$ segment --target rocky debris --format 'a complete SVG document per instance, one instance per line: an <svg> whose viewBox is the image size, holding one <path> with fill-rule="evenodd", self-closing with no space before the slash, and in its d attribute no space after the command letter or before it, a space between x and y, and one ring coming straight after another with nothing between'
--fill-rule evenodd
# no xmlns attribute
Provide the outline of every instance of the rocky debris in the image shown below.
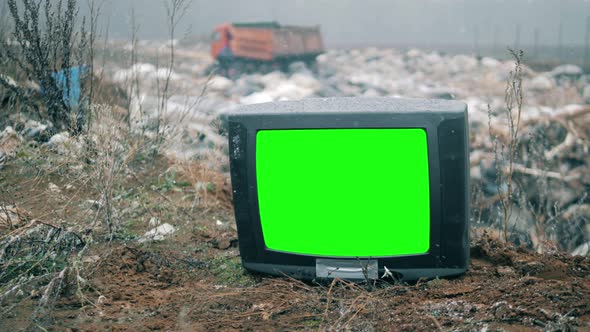
<svg viewBox="0 0 590 332"><path fill-rule="evenodd" d="M252 94L256 92L259 92L263 90L265 86L261 79L261 74L252 74L250 75L242 76L234 82L232 88L228 91L230 96L234 97L241 96L247 96Z"/></svg>
<svg viewBox="0 0 590 332"><path fill-rule="evenodd" d="M274 101L273 97L268 94L269 93L261 92L256 92L249 95L240 99L240 103L245 104L254 104L270 102Z"/></svg>
<svg viewBox="0 0 590 332"><path fill-rule="evenodd" d="M571 204L566 210L562 212L562 216L566 222L576 228L579 236L585 237L586 239L590 239L590 222L588 222L590 219L590 204Z"/></svg>
<svg viewBox="0 0 590 332"><path fill-rule="evenodd" d="M33 120L29 120L24 123L24 128L21 132L21 135L26 138L34 140L40 142L46 142L50 139L53 129L51 125L41 123L37 121Z"/></svg>
<svg viewBox="0 0 590 332"><path fill-rule="evenodd" d="M5 74L1 73L0 74L0 79L4 80L8 85L10 85L14 87L18 87L18 85L15 80L11 77Z"/></svg>
<svg viewBox="0 0 590 332"><path fill-rule="evenodd" d="M494 146L506 145L509 132L504 111L506 81L514 67L513 62L486 57L480 58L470 55L456 55L416 49L405 51L385 48L343 49L330 50L317 57L317 65L310 67L301 62L291 64L287 70L244 74L231 79L214 75L209 79L199 72L212 64L205 47L181 48L176 72L172 73L174 91L190 91L189 95L171 95L165 116L170 126L180 128L164 152L169 156L180 159L197 158L217 170L227 170L227 140L223 123L224 113L243 104L320 97L402 97L455 99L468 103L471 147L470 173L477 197L473 197L474 204L482 204L477 223L497 227L501 216L496 212L498 187L496 176L498 170L505 171L505 164L494 162ZM514 166L514 175L519 184L512 203L518 208L509 220L510 228L521 243L532 246L551 240L570 252L590 239L590 234L576 230L588 228L588 217L579 216L573 217L563 213L574 206L589 203L584 194L590 184L589 156L590 152L590 107L582 104L590 102L590 75L585 75L579 66L565 64L544 72L537 72L524 65L524 107L522 112L518 159ZM111 67L106 70L114 81L123 82L136 77L141 78L141 95L132 97L130 113L136 128L147 128L150 135L160 102L153 90L153 79L163 77L163 69L147 63L140 63L130 68ZM40 141L57 150L76 141L63 133L54 134L52 126L27 119L15 130L25 138ZM552 215L540 224L537 215ZM203 98L197 95L206 85L208 90ZM147 42L146 47L157 49L157 42ZM490 116L492 136L489 132Z"/></svg>
<svg viewBox="0 0 590 332"><path fill-rule="evenodd" d="M230 225L230 222L224 222L218 219L215 222L216 227L217 227L223 230L228 229Z"/></svg>
<svg viewBox="0 0 590 332"><path fill-rule="evenodd" d="M212 77L210 83L209 81L207 89L211 91L226 91L233 87L234 83L229 79L225 77L216 75Z"/></svg>
<svg viewBox="0 0 590 332"><path fill-rule="evenodd" d="M501 62L496 59L488 57L483 57L481 60L481 64L485 67L491 68L495 68L501 65Z"/></svg>
<svg viewBox="0 0 590 332"><path fill-rule="evenodd" d="M511 277L516 276L516 273L514 269L508 266L499 266L496 268L496 272L499 276L506 277Z"/></svg>
<svg viewBox="0 0 590 332"><path fill-rule="evenodd" d="M314 77L309 71L303 70L299 70L290 76L280 72L272 72L265 75L247 75L242 77L237 80L236 85L244 85L243 80L247 81L255 85L264 87L262 90L254 92L240 98L240 103L245 104L250 104L267 102L279 100L295 100L313 96L318 92L322 85L319 80Z"/></svg>
<svg viewBox="0 0 590 332"><path fill-rule="evenodd" d="M22 143L23 139L11 126L7 126L0 134L0 168L8 160L16 156L20 147Z"/></svg>
<svg viewBox="0 0 590 332"><path fill-rule="evenodd" d="M50 182L48 186L48 190L52 193L57 194L61 193L61 189L56 185L55 184Z"/></svg>
<svg viewBox="0 0 590 332"><path fill-rule="evenodd" d="M157 217L153 217L149 219L148 225L151 227L156 227L160 225L161 223L160 219L156 218Z"/></svg>
<svg viewBox="0 0 590 332"><path fill-rule="evenodd" d="M182 76L173 71L169 73L168 69L163 67L159 67L159 68L152 64L148 63L138 63L131 67L131 68L119 70L112 75L113 81L122 83L129 82L134 79L145 80L149 80L166 79L169 75L171 80L179 80Z"/></svg>
<svg viewBox="0 0 590 332"><path fill-rule="evenodd" d="M307 66L304 62L298 61L297 61L290 64L288 70L291 73L297 73L312 74L312 72Z"/></svg>
<svg viewBox="0 0 590 332"><path fill-rule="evenodd" d="M53 146L62 145L68 141L70 137L69 133L67 132L62 132L55 135L53 135L47 143L49 146Z"/></svg>
<svg viewBox="0 0 590 332"><path fill-rule="evenodd" d="M555 88L555 82L551 76L547 75L539 75L535 77L530 81L529 85L532 90L539 91L546 91Z"/></svg>
<svg viewBox="0 0 590 332"><path fill-rule="evenodd" d="M460 300L449 300L442 302L436 302L428 301L424 306L424 310L431 313L433 316L437 317L441 316L448 317L452 319L461 319L465 316L472 314L483 308L483 305L479 304L470 303L466 301Z"/></svg>
<svg viewBox="0 0 590 332"><path fill-rule="evenodd" d="M572 255L575 256L589 256L590 254L590 242L587 242L582 244L572 251Z"/></svg>
<svg viewBox="0 0 590 332"><path fill-rule="evenodd" d="M556 77L567 77L576 78L580 77L583 73L583 69L578 66L570 64L563 64L565 65L560 65L556 67L551 71L549 73L551 76Z"/></svg>
<svg viewBox="0 0 590 332"><path fill-rule="evenodd" d="M61 132L52 136L44 145L48 147L54 151L60 154L65 155L79 152L80 144L75 139L71 139L68 132Z"/></svg>
<svg viewBox="0 0 590 332"><path fill-rule="evenodd" d="M168 223L164 223L152 229L145 233L143 237L141 237L138 241L141 243L149 241L161 241L166 237L172 234L176 231L176 228Z"/></svg>

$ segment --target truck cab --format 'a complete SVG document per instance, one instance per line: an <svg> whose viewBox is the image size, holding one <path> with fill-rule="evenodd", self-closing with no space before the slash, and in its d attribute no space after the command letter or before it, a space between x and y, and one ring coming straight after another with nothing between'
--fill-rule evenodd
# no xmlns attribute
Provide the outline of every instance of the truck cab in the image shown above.
<svg viewBox="0 0 590 332"><path fill-rule="evenodd" d="M230 30L231 28L231 24L227 23L217 26L211 36L211 47L210 51L213 58L219 60L220 56L222 57L227 56L231 56L232 52L231 53L230 42L232 38Z"/></svg>

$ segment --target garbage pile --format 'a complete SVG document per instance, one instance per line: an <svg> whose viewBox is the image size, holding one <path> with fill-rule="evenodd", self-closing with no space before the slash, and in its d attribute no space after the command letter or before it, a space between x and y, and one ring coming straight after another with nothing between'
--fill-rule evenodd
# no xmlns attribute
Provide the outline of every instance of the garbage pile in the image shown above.
<svg viewBox="0 0 590 332"><path fill-rule="evenodd" d="M497 172L506 172L507 155L500 150L508 144L509 133L506 116L505 93L508 79L515 67L513 60L503 61L487 57L479 58L467 55L444 55L439 53L414 50L403 52L391 49L368 48L360 50L332 50L318 57L317 73L299 63L292 64L288 72L244 75L233 81L220 76L212 77L212 95L226 101L217 111L232 109L235 105L318 97L336 97L341 96L438 98L462 100L468 104L470 121L473 224L490 229L500 229L501 213L498 200L498 187L506 184L497 183ZM580 67L566 64L547 72L537 72L526 66L522 67L524 103L521 112L520 133L512 170L514 182L511 211L508 224L512 241L543 251L559 248L578 254L587 255L590 241L590 152L590 75L586 75Z"/></svg>
<svg viewBox="0 0 590 332"><path fill-rule="evenodd" d="M470 124L473 224L497 229L500 225L490 220L500 220L497 195L503 184L496 181L498 172L505 172L505 154L496 153L508 144L509 134L506 115L505 98L506 83L515 67L513 61L467 55L455 55L414 49L407 51L374 48L328 51L317 58L317 67L308 68L302 63L292 63L287 72L278 71L243 75L233 80L220 76L208 76L204 74L211 61L204 47L180 47L174 71L169 73L154 64L140 63L127 67L108 62L104 74L124 86L136 82L127 89L131 100L129 112L132 125L150 134L152 119L164 115L166 128L172 137L165 151L171 156L181 159L197 158L206 162L208 166L228 172L227 144L221 119L223 114L241 105L273 101L320 97L388 97L457 99L468 103ZM521 112L519 142L512 170L515 184L509 228L515 236L514 240L543 251L553 246L585 255L590 244L590 152L590 75L575 65L564 64L545 72L538 72L526 66L522 67L524 103ZM43 142L52 141L42 123L25 123L15 131L5 130L0 137L7 147L0 147L0 158L11 158L15 154L12 146L19 144L20 137L34 136ZM162 110L162 93L157 91L158 83L169 77L169 99ZM146 54L162 46L148 43L142 46Z"/></svg>

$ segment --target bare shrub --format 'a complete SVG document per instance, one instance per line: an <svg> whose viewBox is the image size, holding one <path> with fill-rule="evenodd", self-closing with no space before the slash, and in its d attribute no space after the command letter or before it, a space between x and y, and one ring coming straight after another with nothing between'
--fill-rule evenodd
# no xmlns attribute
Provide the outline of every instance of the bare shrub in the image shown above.
<svg viewBox="0 0 590 332"><path fill-rule="evenodd" d="M127 133L127 129L124 123L115 117L111 106L105 105L94 105L92 111L95 116L95 120L89 130L87 137L83 137L90 148L86 153L91 153L85 157L91 159L90 167L86 176L94 179L93 183L95 188L100 194L100 202L97 215L91 227L93 229L97 220L102 219L108 231L109 237L111 240L119 228L120 223L116 215L114 205L113 198L115 186L118 185L131 156L129 148L133 141L128 139ZM100 214L103 218L98 218Z"/></svg>
<svg viewBox="0 0 590 332"><path fill-rule="evenodd" d="M524 103L522 65L523 53L510 50L515 62L515 68L510 73L505 92L505 106L495 112L488 106L489 132L492 143L496 183L495 187L496 195L485 200L474 210L479 213L493 213L492 209L498 208L503 239L531 245L539 253L559 250L571 250L583 241L583 222L567 213L585 205L587 196L584 185L584 163L587 148L584 118L590 110L586 107L558 110L550 114L523 114Z"/></svg>
<svg viewBox="0 0 590 332"><path fill-rule="evenodd" d="M33 314L32 319L34 323L45 318L50 310L55 300L61 293L65 284L65 276L68 270L70 254L79 250L86 245L84 238L77 233L70 230L63 226L50 223L38 219L34 219L0 237L0 304L28 293L33 297L41 291L42 295L37 307ZM0 318L11 310L18 302L0 313Z"/></svg>
<svg viewBox="0 0 590 332"><path fill-rule="evenodd" d="M132 110L136 112L138 118L144 118L145 116L140 100L141 96L141 90L139 80L139 74L137 70L133 70L132 73L131 81L126 83L128 96L130 96L128 106L127 104L128 113L126 118L129 129L132 130ZM134 9L133 8L130 13L131 35L130 68L134 68L138 62L138 36L139 26L137 22ZM131 103L134 99L138 101L135 106Z"/></svg>
<svg viewBox="0 0 590 332"><path fill-rule="evenodd" d="M50 315L56 299L65 294L76 294L83 305L95 303L84 296L89 272L81 262L93 243L112 240L122 233L120 202L127 181L135 175L129 167L139 154L157 154L157 146L171 137L175 129L164 124L164 117L171 94L170 82L175 64L175 42L176 27L191 1L171 0L167 4L170 40L165 79L159 80L157 126L153 134L132 124L129 112L108 103L98 104L103 84L95 86L95 77L83 77L80 108L73 107L64 98L64 92L69 90L69 76L65 75L65 82L61 86L55 79L56 72L78 66L87 66L89 74L94 72L94 46L100 7L89 0L91 20L77 23L77 0L66 0L62 9L62 2L25 0L22 5L15 0L8 0L9 11L15 25L9 42L1 41L0 62L21 58L17 63L18 69L26 78L39 83L42 94L32 95L20 90L22 99L34 106L59 130L65 130L55 142L23 148L22 158L15 160L23 169L35 175L25 180L27 188L43 192L38 197L20 199L30 206L33 199L46 199L49 206L41 211L32 210L32 215L21 214L8 192L0 196L0 304L4 305L9 299L13 302L0 312L0 319L25 299L36 299L38 305L31 317L31 328L46 326L43 320ZM195 188L195 203L204 208L231 207L231 193L227 177L193 162L181 166L184 175ZM131 64L137 63L137 25L133 28ZM139 96L139 77L135 75L126 93ZM26 215L26 220L18 224L12 219ZM187 114L197 106L196 102L187 106ZM60 186L50 194L47 185L58 187L53 182ZM6 86L7 80L2 76L0 86ZM147 184L138 191L150 190ZM167 201L176 207L177 202Z"/></svg>
<svg viewBox="0 0 590 332"><path fill-rule="evenodd" d="M16 0L8 0L7 4L13 24L13 30L9 40L1 39L0 44L0 62L12 62L26 79L38 82L42 98L27 98L28 92L16 85L12 84L4 77L0 77L0 85L11 90L29 104L42 105L46 110L46 116L58 130L67 130L72 134L77 134L83 131L87 118L88 105L92 103L92 84L81 84L79 104L71 101L72 89L73 68L80 67L80 83L85 82L92 70L95 17L91 19L90 33L85 29L86 21L84 17L81 23L77 23L78 9L77 0L67 0L64 7L61 0L57 2L49 0L42 1L23 0L22 5L18 5ZM99 14L92 11L93 16ZM58 74L64 75L62 80Z"/></svg>
<svg viewBox="0 0 590 332"><path fill-rule="evenodd" d="M515 62L515 68L510 72L505 91L505 107L503 111L508 129L508 136L501 139L494 134L492 130L492 110L488 104L489 126L489 130L491 139L494 143L494 152L496 171L496 181L498 197L502 211L504 240L508 242L508 226L512 211L512 203L515 190L515 185L513 180L514 166L516 161L520 138L519 133L520 123L523 105L523 92L522 83L523 79L522 66L523 51L515 51L509 48L509 51L513 57Z"/></svg>
<svg viewBox="0 0 590 332"><path fill-rule="evenodd" d="M167 0L163 2L165 7L167 20L166 21L168 32L168 50L169 52L166 67L166 74L163 81L157 76L156 80L158 104L157 109L155 130L156 132L156 141L158 145L161 141L161 137L164 133L165 126L163 122L163 116L168 112L168 103L171 96L170 87L170 83L175 65L175 49L177 29L179 23L186 14L192 2L191 0ZM156 68L159 68L159 55L157 54Z"/></svg>
<svg viewBox="0 0 590 332"><path fill-rule="evenodd" d="M81 289L88 286L83 276L88 273L81 263L87 248L102 237L109 241L114 239L120 229L120 222L116 194L122 183L129 163L141 148L142 139L129 134L125 123L114 114L111 105L93 105L91 109L96 118L86 133L65 139L61 145L43 149L36 148L38 154L32 155L37 171L36 177L30 181L32 186L46 186L48 182L57 188L53 193L44 193L51 212L44 215L49 219L38 218L39 213L31 214L13 204L8 205L3 202L10 202L10 192L0 192L0 243L0 304L10 301L11 305L0 313L0 318L20 303L23 298L22 294L29 294L39 302L31 317L31 326L44 326L46 317L50 317L55 300L66 294L76 294L83 305L92 302L85 297ZM60 177L74 188L67 193L51 183ZM96 195L94 200L88 200L78 197L82 192L88 195Z"/></svg>

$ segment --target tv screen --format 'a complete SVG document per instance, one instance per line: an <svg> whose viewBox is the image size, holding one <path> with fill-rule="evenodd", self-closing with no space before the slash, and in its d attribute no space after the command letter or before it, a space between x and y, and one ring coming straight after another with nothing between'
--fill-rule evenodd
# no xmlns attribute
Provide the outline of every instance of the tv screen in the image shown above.
<svg viewBox="0 0 590 332"><path fill-rule="evenodd" d="M383 257L395 255L421 254L428 251L430 234L429 188L427 139L424 129L301 129L297 130L262 130L256 134L256 171L259 209L263 236L266 247L273 250L301 254L340 257Z"/></svg>
<svg viewBox="0 0 590 332"><path fill-rule="evenodd" d="M466 271L468 255L468 237L467 120L466 105L461 102L383 98L329 98L245 106L229 115L230 162L238 236L243 265L250 270L275 274L286 274L305 279L341 277L350 279L375 278L387 268L402 279L456 275Z"/></svg>

